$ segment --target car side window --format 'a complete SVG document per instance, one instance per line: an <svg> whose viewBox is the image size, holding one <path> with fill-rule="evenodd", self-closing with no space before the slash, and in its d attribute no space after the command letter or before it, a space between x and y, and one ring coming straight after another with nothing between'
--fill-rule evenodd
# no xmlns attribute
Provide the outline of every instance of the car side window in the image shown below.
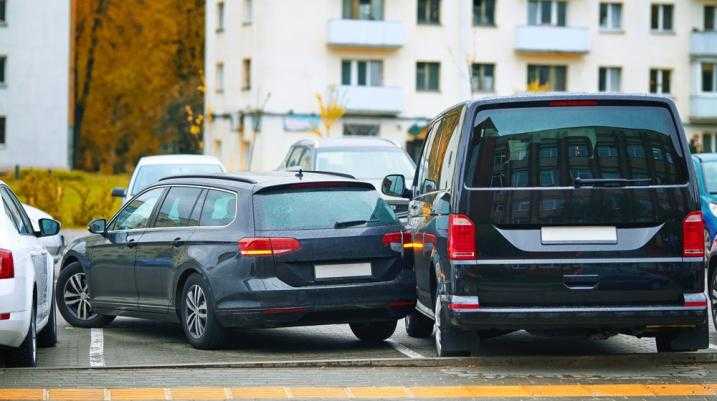
<svg viewBox="0 0 717 401"><path fill-rule="evenodd" d="M461 127L460 124L460 113L457 113L450 116L446 117L446 124L441 128L446 130L445 134L448 138L444 145L446 149L443 149L440 164L440 170L438 171L439 181L439 190L446 190L450 189L455 168L455 163L457 155Z"/></svg>
<svg viewBox="0 0 717 401"><path fill-rule="evenodd" d="M164 192L165 188L156 188L144 193L131 201L122 209L115 219L110 230L114 231L138 229L147 227L153 211L157 203Z"/></svg>
<svg viewBox="0 0 717 401"><path fill-rule="evenodd" d="M191 227L199 225L199 221L192 218L194 209L202 207L197 204L203 189L190 187L171 187L164 200L159 210L154 226L157 227Z"/></svg>
<svg viewBox="0 0 717 401"><path fill-rule="evenodd" d="M431 127L428 133L427 137L419 164L418 189L419 195L435 191L437 188L437 182L431 182L428 178L428 174L429 170L428 165L429 155L430 155L434 140L442 122L441 120L436 120Z"/></svg>
<svg viewBox="0 0 717 401"><path fill-rule="evenodd" d="M286 167L293 167L298 165L300 156L303 152L304 147L294 147L291 151L289 156L287 160Z"/></svg>
<svg viewBox="0 0 717 401"><path fill-rule="evenodd" d="M440 189L445 189L445 183L441 183L442 171L447 150L452 136L457 125L459 116L455 112L442 118L441 123L436 132L429 151L426 163L426 171L423 185L432 187L434 191Z"/></svg>
<svg viewBox="0 0 717 401"><path fill-rule="evenodd" d="M304 148L304 150L301 155L298 162L299 168L300 166L302 170L312 170L311 150L308 148Z"/></svg>
<svg viewBox="0 0 717 401"><path fill-rule="evenodd" d="M3 200L5 211L13 222L19 234L27 235L32 234L32 226L29 219L23 210L21 205L10 191L5 187L0 188L0 194Z"/></svg>
<svg viewBox="0 0 717 401"><path fill-rule="evenodd" d="M237 197L236 193L214 190L208 190L202 211L200 222L200 226L225 226L231 223L235 219L237 206Z"/></svg>

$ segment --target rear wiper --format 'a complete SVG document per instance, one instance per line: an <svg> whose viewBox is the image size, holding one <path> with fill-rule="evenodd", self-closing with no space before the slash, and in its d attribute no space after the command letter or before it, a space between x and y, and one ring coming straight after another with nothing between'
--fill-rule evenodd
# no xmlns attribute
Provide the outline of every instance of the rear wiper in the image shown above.
<svg viewBox="0 0 717 401"><path fill-rule="evenodd" d="M372 222L376 222L379 220L373 219L369 220L356 220L348 221L336 222L334 226L334 228L346 228L356 226L364 225Z"/></svg>
<svg viewBox="0 0 717 401"><path fill-rule="evenodd" d="M650 179L636 179L614 178L590 179L577 177L574 182L575 188L578 188L588 186L608 186L621 187L635 185L648 185L653 181Z"/></svg>

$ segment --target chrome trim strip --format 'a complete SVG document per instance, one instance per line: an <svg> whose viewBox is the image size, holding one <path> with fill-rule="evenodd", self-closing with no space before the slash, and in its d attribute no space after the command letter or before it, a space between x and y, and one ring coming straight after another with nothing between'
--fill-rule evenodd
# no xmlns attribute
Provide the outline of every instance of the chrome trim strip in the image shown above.
<svg viewBox="0 0 717 401"><path fill-rule="evenodd" d="M659 258L585 258L563 259L481 259L465 261L452 261L451 266L472 265L523 265L546 264L602 264L625 263L675 263L704 262L703 258L664 257Z"/></svg>
<svg viewBox="0 0 717 401"><path fill-rule="evenodd" d="M578 188L571 186L547 187L470 187L464 183L463 185L465 190L472 191L560 191L569 190L590 189L601 188L624 189L654 189L677 188L685 188L689 187L689 183L681 184L661 185L639 186L610 187L594 186L585 186Z"/></svg>
<svg viewBox="0 0 717 401"><path fill-rule="evenodd" d="M502 308L498 307L492 308L480 308L474 311L468 313L478 313L482 312L487 313L563 313L590 312L647 312L670 311L706 311L706 307L663 306L648 306L644 307L580 307L528 308Z"/></svg>
<svg viewBox="0 0 717 401"><path fill-rule="evenodd" d="M419 299L416 304L416 308L418 312L432 319L436 319L435 318L433 311L428 307L422 304Z"/></svg>

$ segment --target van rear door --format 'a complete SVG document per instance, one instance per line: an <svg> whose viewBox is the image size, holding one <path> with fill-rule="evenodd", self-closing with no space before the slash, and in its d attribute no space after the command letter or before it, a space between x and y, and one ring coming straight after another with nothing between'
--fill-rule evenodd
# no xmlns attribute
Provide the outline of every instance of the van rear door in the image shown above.
<svg viewBox="0 0 717 401"><path fill-rule="evenodd" d="M481 306L559 306L660 305L682 303L684 292L700 292L701 256L690 258L683 255L683 231L685 220L692 212L700 210L687 162L689 157L676 121L680 120L666 101L565 100L501 104L478 109L468 146L464 176L465 190L458 208L476 223L476 267L464 273L474 279Z"/></svg>

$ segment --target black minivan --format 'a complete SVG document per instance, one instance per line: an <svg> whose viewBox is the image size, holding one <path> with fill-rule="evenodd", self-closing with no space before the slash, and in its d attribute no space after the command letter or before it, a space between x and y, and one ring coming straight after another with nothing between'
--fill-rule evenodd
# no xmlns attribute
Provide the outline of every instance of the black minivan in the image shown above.
<svg viewBox="0 0 717 401"><path fill-rule="evenodd" d="M437 352L440 356L476 352L480 339L522 329L543 335L578 334L607 336L620 333L655 338L658 352L697 350L708 347L708 319L705 280L703 221L689 150L675 105L665 97L598 95L562 95L487 99L461 104L442 113L432 122L411 190L406 189L403 176L386 176L381 189L388 195L410 197L408 227L417 282L418 310L407 318L407 332L414 337L435 336Z"/></svg>

